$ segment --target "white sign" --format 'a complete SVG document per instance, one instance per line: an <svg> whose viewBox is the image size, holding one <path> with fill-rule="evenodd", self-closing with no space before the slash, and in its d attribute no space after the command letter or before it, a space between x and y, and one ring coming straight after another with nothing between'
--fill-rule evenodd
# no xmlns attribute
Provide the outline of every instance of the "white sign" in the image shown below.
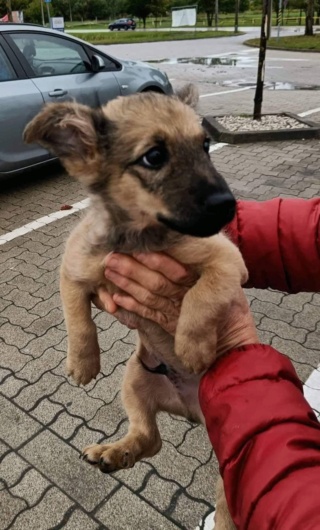
<svg viewBox="0 0 320 530"><path fill-rule="evenodd" d="M51 17L51 28L57 30L65 32L64 31L64 17Z"/></svg>
<svg viewBox="0 0 320 530"><path fill-rule="evenodd" d="M172 8L172 27L191 26L195 26L196 22L197 10L197 6L190 6L188 7L176 8Z"/></svg>

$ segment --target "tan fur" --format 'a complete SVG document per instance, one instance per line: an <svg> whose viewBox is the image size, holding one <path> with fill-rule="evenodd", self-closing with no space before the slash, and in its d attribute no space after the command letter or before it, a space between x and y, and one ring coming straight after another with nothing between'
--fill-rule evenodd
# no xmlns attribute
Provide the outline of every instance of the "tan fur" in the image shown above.
<svg viewBox="0 0 320 530"><path fill-rule="evenodd" d="M194 111L176 99L154 94L145 94L114 100L100 110L92 110L75 103L49 105L26 127L25 138L28 142L37 141L58 155L70 174L87 186L91 199L91 205L86 215L69 237L61 268L61 293L68 334L67 370L78 384L88 384L100 371L100 352L95 325L91 317L91 299L101 285L113 293L118 289L104 277L104 260L109 251L163 251L193 268L200 277L184 298L175 338L149 320L144 319L138 349L128 362L122 388L122 398L130 423L128 434L116 443L89 446L83 452L83 458L106 473L133 466L138 460L155 455L161 449L161 439L156 422L158 411L165 411L204 423L198 400L198 387L201 374L214 362L216 355L217 329L230 304L238 296L240 285L247 279L247 272L240 254L234 245L222 234L202 239L179 234L164 227L157 215L187 220L193 215L193 197L199 181L220 185L221 179L203 150L204 132ZM168 161L157 170L149 170L139 159L156 144L165 144L168 155ZM234 529L227 511L226 501L219 488L216 530ZM143 368L140 359L151 368L162 362L169 366L172 377L149 373ZM131 326L141 323L141 317L119 309L116 317Z"/></svg>

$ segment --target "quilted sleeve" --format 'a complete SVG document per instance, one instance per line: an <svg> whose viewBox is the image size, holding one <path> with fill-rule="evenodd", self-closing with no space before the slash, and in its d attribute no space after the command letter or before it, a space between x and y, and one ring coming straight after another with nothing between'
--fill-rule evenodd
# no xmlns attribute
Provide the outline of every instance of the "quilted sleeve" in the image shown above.
<svg viewBox="0 0 320 530"><path fill-rule="evenodd" d="M255 344L236 349L221 357L203 377L200 384L199 397L210 440L217 456L231 515L238 530L285 530L320 529L320 426L311 408L303 397L301 385L290 360L269 346Z"/></svg>
<svg viewBox="0 0 320 530"><path fill-rule="evenodd" d="M238 201L236 217L228 227L227 231L231 238L240 249L249 272L249 280L246 287L267 288L268 287L293 293L305 291L320 291L320 198L307 200L303 199L283 199L279 198L263 202Z"/></svg>

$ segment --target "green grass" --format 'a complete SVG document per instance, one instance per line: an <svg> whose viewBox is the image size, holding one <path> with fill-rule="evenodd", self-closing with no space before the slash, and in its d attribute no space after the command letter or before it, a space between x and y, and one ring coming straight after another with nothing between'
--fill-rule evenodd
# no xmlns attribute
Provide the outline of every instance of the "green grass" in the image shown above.
<svg viewBox="0 0 320 530"><path fill-rule="evenodd" d="M179 32L171 31L162 31L154 32L148 31L142 32L121 32L99 33L86 33L76 34L76 37L84 40L93 44L123 44L128 43L151 42L161 41L184 40L194 39L213 38L238 35L242 33L237 33L225 31L217 31L219 32L211 31L198 32L190 31Z"/></svg>
<svg viewBox="0 0 320 530"><path fill-rule="evenodd" d="M270 38L267 43L267 47L271 49L273 48L278 49L285 50L300 51L298 50L307 51L315 51L320 52L320 35L306 36L302 35L298 36L280 37L279 39L276 37ZM260 43L260 39L251 39L244 42L250 46L259 47Z"/></svg>

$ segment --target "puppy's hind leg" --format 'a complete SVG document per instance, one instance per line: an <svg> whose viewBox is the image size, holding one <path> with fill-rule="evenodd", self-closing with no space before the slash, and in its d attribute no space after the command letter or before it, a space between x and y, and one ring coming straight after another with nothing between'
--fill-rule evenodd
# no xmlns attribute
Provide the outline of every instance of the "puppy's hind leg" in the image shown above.
<svg viewBox="0 0 320 530"><path fill-rule="evenodd" d="M136 353L128 361L122 388L122 400L128 416L129 422L129 429L127 435L118 441L113 443L101 445L97 444L86 447L82 452L82 456L84 460L93 465L97 465L103 473L110 473L122 469L133 467L136 462L144 458L153 456L158 453L161 448L162 443L156 421L156 414L159 410L157 400L157 383L161 384L159 379L155 381L154 378L161 378L164 376L151 374L142 367Z"/></svg>
<svg viewBox="0 0 320 530"><path fill-rule="evenodd" d="M216 494L216 500L215 523L215 530L237 530L232 520L228 507L222 478L220 476L217 483Z"/></svg>
<svg viewBox="0 0 320 530"><path fill-rule="evenodd" d="M71 375L77 384L87 384L100 372L100 351L98 343L96 327L91 316L91 302L90 295L85 289L84 284L70 280L62 271L60 279L60 292L62 301L68 336L67 371L68 375Z"/></svg>

